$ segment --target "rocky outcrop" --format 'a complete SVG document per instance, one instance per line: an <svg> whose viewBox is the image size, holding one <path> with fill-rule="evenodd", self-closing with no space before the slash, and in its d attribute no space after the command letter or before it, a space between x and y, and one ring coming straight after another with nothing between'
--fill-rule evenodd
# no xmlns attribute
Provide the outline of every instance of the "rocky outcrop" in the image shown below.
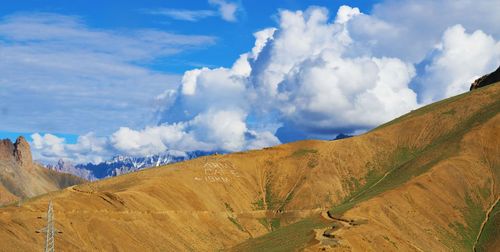
<svg viewBox="0 0 500 252"><path fill-rule="evenodd" d="M6 160L4 161L10 160L13 158L13 154L15 149L14 145L11 141L10 139L2 139L4 140L0 140L0 160Z"/></svg>
<svg viewBox="0 0 500 252"><path fill-rule="evenodd" d="M500 65L495 71L489 74L483 76L475 80L471 85L470 90L476 89L479 88L498 82L500 82Z"/></svg>
<svg viewBox="0 0 500 252"><path fill-rule="evenodd" d="M19 136L14 144L15 149L14 150L14 156L17 162L21 163L21 165L28 165L32 163L32 157L29 143L28 143L24 137L20 136L20 138Z"/></svg>
<svg viewBox="0 0 500 252"><path fill-rule="evenodd" d="M54 171L47 170L32 160L32 156L30 146L26 139L22 136L17 138L14 143L8 139L0 140L0 205L10 203L16 200L26 198L32 197L61 189L69 186L86 182L86 180L70 174L61 173Z"/></svg>
<svg viewBox="0 0 500 252"><path fill-rule="evenodd" d="M21 136L17 138L15 143L12 143L10 139L6 139L0 140L0 160L8 161L13 160L17 162L21 165L30 165L32 162L32 157L29 143L28 143L24 137Z"/></svg>

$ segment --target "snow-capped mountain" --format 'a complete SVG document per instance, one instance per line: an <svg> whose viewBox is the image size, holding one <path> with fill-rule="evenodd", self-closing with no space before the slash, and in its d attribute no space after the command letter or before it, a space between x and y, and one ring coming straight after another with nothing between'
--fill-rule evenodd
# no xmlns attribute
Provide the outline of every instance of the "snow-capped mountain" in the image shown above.
<svg viewBox="0 0 500 252"><path fill-rule="evenodd" d="M111 160L106 161L96 164L91 163L85 164L77 164L75 165L68 161L59 160L57 164L49 164L44 166L49 169L72 174L90 180L96 180L120 175L140 170L146 168L159 166L191 159L203 156L214 154L216 152L196 151L183 153L168 152L144 157L118 156L113 157Z"/></svg>

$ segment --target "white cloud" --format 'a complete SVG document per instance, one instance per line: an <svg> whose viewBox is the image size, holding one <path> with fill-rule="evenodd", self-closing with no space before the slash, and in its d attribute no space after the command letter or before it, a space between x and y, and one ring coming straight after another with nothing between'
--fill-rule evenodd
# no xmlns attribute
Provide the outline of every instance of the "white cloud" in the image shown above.
<svg viewBox="0 0 500 252"><path fill-rule="evenodd" d="M325 8L309 8L306 12L300 11L294 12L285 10L280 12L280 28L274 32L272 40L269 40L258 59L251 63L253 68L252 73L253 82L260 96L264 96L269 95L273 97L277 95L278 87L285 77L295 65L307 60L313 58L326 51L332 54L340 54L347 44L350 42L343 32L343 25L339 23L327 23L328 12Z"/></svg>
<svg viewBox="0 0 500 252"><path fill-rule="evenodd" d="M438 44L443 33L449 27L460 24L466 29L472 31L479 30L496 37L500 36L500 30L497 26L500 22L500 16L496 13L500 12L500 4L494 1L458 0L421 0L417 1L411 0L387 0L374 5L371 15L359 15L350 22L349 29L352 37L360 47L357 51L362 50L378 57L396 57L411 63L417 63L425 59L434 46Z"/></svg>
<svg viewBox="0 0 500 252"><path fill-rule="evenodd" d="M342 6L333 22L328 22L328 10L314 7L304 11L281 11L279 29L271 28L255 33L256 40L255 45L251 52L242 55L231 68L195 69L185 73L178 100L183 102L175 104L164 116L164 122L171 123L176 122L174 114L183 111L182 121L191 120L198 122L205 120L213 122L219 121L232 125L238 125L238 130L221 130L209 127L200 128L194 131L213 138L204 140L226 150L237 150L253 145L244 143L251 141L243 137L243 132L250 136L254 130L268 128L262 132L274 132L280 123L291 124L298 129L314 135L318 131L328 134L345 129L356 130L370 128L417 107L416 93L407 86L415 74L415 67L396 58L379 58L363 56L352 57L344 56L352 44L346 25L350 19L360 14L359 9ZM205 115L221 113L225 115L216 119ZM239 116L224 114L231 107ZM278 139L274 138L267 143L276 143ZM248 124L249 115L255 123Z"/></svg>
<svg viewBox="0 0 500 252"><path fill-rule="evenodd" d="M197 22L203 19L211 17L218 16L222 19L229 22L233 22L237 21L236 13L240 10L241 6L240 4L223 0L208 0L208 3L218 9L217 11L211 10L199 10L177 9L164 8L153 10L148 10L144 12L152 15L160 15L168 17L172 19L193 22Z"/></svg>
<svg viewBox="0 0 500 252"><path fill-rule="evenodd" d="M431 62L427 67L420 83L422 91L423 102L427 103L455 95L468 91L470 84L479 77L496 69L500 64L500 41L497 41L492 37L486 34L482 30L477 30L470 34L466 32L463 26L456 25L447 29L444 34L436 53Z"/></svg>
<svg viewBox="0 0 500 252"><path fill-rule="evenodd" d="M95 146L105 146L100 150L132 155L146 155L168 150L213 150L234 151L278 145L280 132L299 138L331 138L339 133L363 132L422 105L419 101L429 102L465 91L472 79L488 72L500 64L498 18L496 6L470 1L406 1L385 1L375 6L372 14L363 14L356 8L341 6L332 21L326 8L312 7L304 11L280 10L278 28L270 28L255 32L255 46L239 56L230 68L200 68L184 72L179 89L171 88L155 94L159 125L146 127L123 127ZM55 138L44 140L51 155L65 151L73 151ZM224 1L211 0L212 4L229 4ZM231 21L236 9L226 16Z"/></svg>
<svg viewBox="0 0 500 252"><path fill-rule="evenodd" d="M192 145L193 140L184 131L184 125L180 124L176 124L172 125L169 125L153 127L146 127L145 129L137 131L124 127L121 128L110 136L110 144L121 153L134 156L144 156L164 152L170 149L179 149L183 146L178 146L175 144L188 144L189 141ZM186 150L184 147L182 150Z"/></svg>
<svg viewBox="0 0 500 252"><path fill-rule="evenodd" d="M253 48L252 47L252 52L251 57L257 60L258 56L269 40L271 40L273 37L274 32L278 29L274 28L267 28L265 29L264 29L254 33L255 40L255 44Z"/></svg>
<svg viewBox="0 0 500 252"><path fill-rule="evenodd" d="M56 157L65 155L64 148L64 144L65 140L54 135L50 134L41 135L37 133L36 133L31 136L32 140L32 148L35 150L39 151L38 154L45 155L55 156Z"/></svg>
<svg viewBox="0 0 500 252"><path fill-rule="evenodd" d="M202 150L208 150L237 151L252 148L260 148L270 146L279 143L276 137L271 133L267 131L249 131L244 120L246 116L245 112L240 110L222 109L218 110L209 110L198 114L191 120L179 123L147 127L142 130L135 130L128 128L121 128L112 135L109 140L111 146L123 154L135 156L142 156L160 153L169 150L187 151Z"/></svg>
<svg viewBox="0 0 500 252"><path fill-rule="evenodd" d="M271 56L264 62L255 62L268 66L255 72L259 85L264 85L271 96L275 96L279 102L271 106L280 110L283 118L306 131L314 132L318 131L331 132L335 130L369 128L402 114L417 106L416 95L407 85L415 73L412 66L394 58L354 57L344 57L352 42L344 25L353 17L359 15L359 9L343 6L339 10L334 23L328 23L328 14L325 9L311 8L305 12L294 12L284 11L281 15L281 29L277 31L268 49ZM297 43L296 37L304 38Z"/></svg>
<svg viewBox="0 0 500 252"><path fill-rule="evenodd" d="M149 117L155 108L153 97L167 88L175 89L181 77L155 71L145 66L149 61L205 46L215 43L215 38L207 36L194 36L177 34L154 30L144 30L112 31L87 27L81 19L71 16L42 13L8 15L0 20L0 110L3 111L2 130L12 131L33 132L39 131L83 134L92 130L101 134L110 133L121 126L136 127L145 127L145 117Z"/></svg>
<svg viewBox="0 0 500 252"><path fill-rule="evenodd" d="M360 10L357 8L353 8L349 6L345 5L341 6L340 6L337 12L337 14L335 22L337 23L344 24L351 20L352 18L361 14Z"/></svg>
<svg viewBox="0 0 500 252"><path fill-rule="evenodd" d="M328 12L325 8L312 7L304 11L281 11L279 17L279 27L266 29L255 33L256 40L254 48L249 52L241 55L232 68L196 69L186 72L183 78L183 83L175 104L163 114L163 122L168 123L192 121L194 117L210 120L206 113L215 114L235 107L240 116L225 116L226 120L242 127L237 132L245 132L248 136L254 129L267 129L261 132L275 132L279 126L293 128L291 132L308 137L326 137L343 132L362 132L401 115L422 105L417 101L417 95L423 95L442 85L447 91L431 100L441 99L465 90L469 85L462 80L475 77L468 72L484 72L498 64L492 38L479 31L468 40L466 35L450 37L449 31L443 35L443 53L429 58L428 70L421 78L433 79L432 73L445 58L449 58L449 48L453 47L465 57L454 62L466 65L474 64L471 60L480 58L476 66L453 75L453 69L439 68L439 75L452 75L456 79L450 79L437 84L426 84L415 91L410 85L416 75L414 55L403 53L390 57L378 56L383 49L373 45L377 45L378 32L394 30L397 36L400 31L408 32L398 24L362 13L356 8L342 6L333 21L329 21ZM194 131L206 135L233 139L231 148L215 139L204 139L223 149L232 150L251 146L249 138L235 137L240 135L205 127ZM372 26L377 32L366 30L367 36L375 36L365 40L351 36L351 29L358 29L360 24ZM439 37L433 47L422 46L417 48L417 58L426 57L440 40ZM475 48L470 51L470 58L464 51L468 48ZM452 64L448 61L447 66L451 68ZM418 53L423 48L423 56Z"/></svg>
<svg viewBox="0 0 500 252"><path fill-rule="evenodd" d="M179 124L166 126L150 127L138 131L123 127L116 131L109 137L97 137L92 133L80 136L74 144L67 143L65 139L49 134L42 135L38 133L31 135L32 141L31 145L34 155L34 159L46 163L54 163L61 159L70 160L74 163L86 163L90 162L95 163L101 162L110 158L118 154L122 154L132 156L145 156L160 153L172 149L190 150L181 145L197 146L191 142L188 135L183 132L183 126ZM196 147L203 147L201 144Z"/></svg>
<svg viewBox="0 0 500 252"><path fill-rule="evenodd" d="M32 141L31 146L35 161L36 160L48 163L54 163L61 159L71 160L72 162L79 163L85 163L92 162L96 163L101 162L105 159L111 157L112 153L108 145L108 139L101 137L97 137L92 133L80 136L75 144L68 144L64 138L61 138L51 134L40 135L39 133L31 134Z"/></svg>
<svg viewBox="0 0 500 252"><path fill-rule="evenodd" d="M281 85L283 92L279 93L283 96L281 109L284 117L292 122L296 126L301 127L312 132L319 131L329 131L349 129L369 128L396 117L418 106L415 93L407 86L414 74L413 67L397 59L385 58L363 58L345 59L325 56L317 60L301 64Z"/></svg>
<svg viewBox="0 0 500 252"><path fill-rule="evenodd" d="M237 10L239 9L239 5L235 3L233 3L223 0L207 0L210 4L215 6L218 7L219 13L222 19L223 19L227 21L233 22L237 20L236 15Z"/></svg>
<svg viewBox="0 0 500 252"><path fill-rule="evenodd" d="M195 10L175 9L160 9L156 10L152 10L147 12L148 14L159 15L163 15L171 18L177 20L196 22L204 18L216 16L218 14L214 11L210 10Z"/></svg>
<svg viewBox="0 0 500 252"><path fill-rule="evenodd" d="M245 147L248 149L260 149L266 147L277 145L281 143L277 137L272 133L268 131L266 131L258 132L252 131L247 132L252 136L252 138L248 140L248 145Z"/></svg>
<svg viewBox="0 0 500 252"><path fill-rule="evenodd" d="M196 116L191 122L191 126L194 133L196 134L196 138L208 143L213 144L213 149L221 149L227 151L238 151L244 149L246 143L245 134L248 130L244 121L246 116L245 112L236 110L227 110L222 109L214 111L210 110Z"/></svg>
<svg viewBox="0 0 500 252"><path fill-rule="evenodd" d="M109 137L97 137L91 133L79 137L76 143L72 144L66 143L65 139L49 134L42 135L38 133L32 134L32 148L34 155L34 159L46 163L54 163L61 159L70 160L75 163L101 162L108 159L117 154L140 157L167 152L175 152L179 154L189 151L201 150L212 151L216 150L229 151L237 151L247 149L261 148L277 144L279 140L269 131L249 131L244 121L245 115L243 111L231 110L205 111L189 121L180 123L147 127L141 130L135 130L125 127L120 128Z"/></svg>

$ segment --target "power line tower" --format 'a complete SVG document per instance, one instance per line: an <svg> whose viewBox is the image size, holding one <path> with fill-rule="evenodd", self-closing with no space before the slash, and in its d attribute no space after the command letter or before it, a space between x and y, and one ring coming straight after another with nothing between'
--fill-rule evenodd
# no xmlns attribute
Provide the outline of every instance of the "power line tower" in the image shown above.
<svg viewBox="0 0 500 252"><path fill-rule="evenodd" d="M54 240L55 235L58 231L55 229L54 224L54 218L52 201L49 201L48 209L47 214L47 226L36 232L39 232L46 233L45 248L45 252L54 252L55 243Z"/></svg>

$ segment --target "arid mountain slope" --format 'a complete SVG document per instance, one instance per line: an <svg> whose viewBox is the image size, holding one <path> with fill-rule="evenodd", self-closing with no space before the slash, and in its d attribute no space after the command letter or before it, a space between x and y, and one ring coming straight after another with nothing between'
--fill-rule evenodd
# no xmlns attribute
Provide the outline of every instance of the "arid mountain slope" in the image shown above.
<svg viewBox="0 0 500 252"><path fill-rule="evenodd" d="M294 229L293 224L280 232L286 235L272 234L239 245L236 250L254 250L282 246L283 250L300 247L313 251L320 249L367 251L469 251L475 246L481 224L485 219L487 210L497 202L499 196L500 160L500 86L495 85L483 92L474 92L449 99L423 108L380 127L361 137L366 137L391 132L401 151L391 158L399 165L390 166L383 175L366 176L368 183L331 209L331 215L364 224L354 225L336 221L333 225L342 226L331 233L336 239L306 244L293 244L287 248L286 229ZM494 241L499 239L496 233L489 241ZM306 237L308 229L303 229L303 233ZM310 228L322 226L311 224ZM317 229L322 232L329 229Z"/></svg>
<svg viewBox="0 0 500 252"><path fill-rule="evenodd" d="M37 250L43 248L43 236L33 232L44 225L43 219L49 200L53 200L57 228L64 232L56 238L56 247L64 251L182 251L186 250L211 251L223 249L288 251L299 249L314 251L323 249L346 251L411 251L418 250L445 251L449 250L468 251L474 246L488 211L499 195L500 85L491 85L417 110L361 136L335 141L302 141L257 151L212 156L143 171L83 185L75 186L30 200L19 207L11 206L0 209L0 243L6 251ZM331 233L330 238L323 236L324 231Z"/></svg>
<svg viewBox="0 0 500 252"><path fill-rule="evenodd" d="M8 139L0 140L0 205L12 202L20 199L37 196L51 191L55 191L73 185L85 182L86 181L72 175L50 171L41 167L32 161L31 152L29 144L23 137L19 137L14 144Z"/></svg>

